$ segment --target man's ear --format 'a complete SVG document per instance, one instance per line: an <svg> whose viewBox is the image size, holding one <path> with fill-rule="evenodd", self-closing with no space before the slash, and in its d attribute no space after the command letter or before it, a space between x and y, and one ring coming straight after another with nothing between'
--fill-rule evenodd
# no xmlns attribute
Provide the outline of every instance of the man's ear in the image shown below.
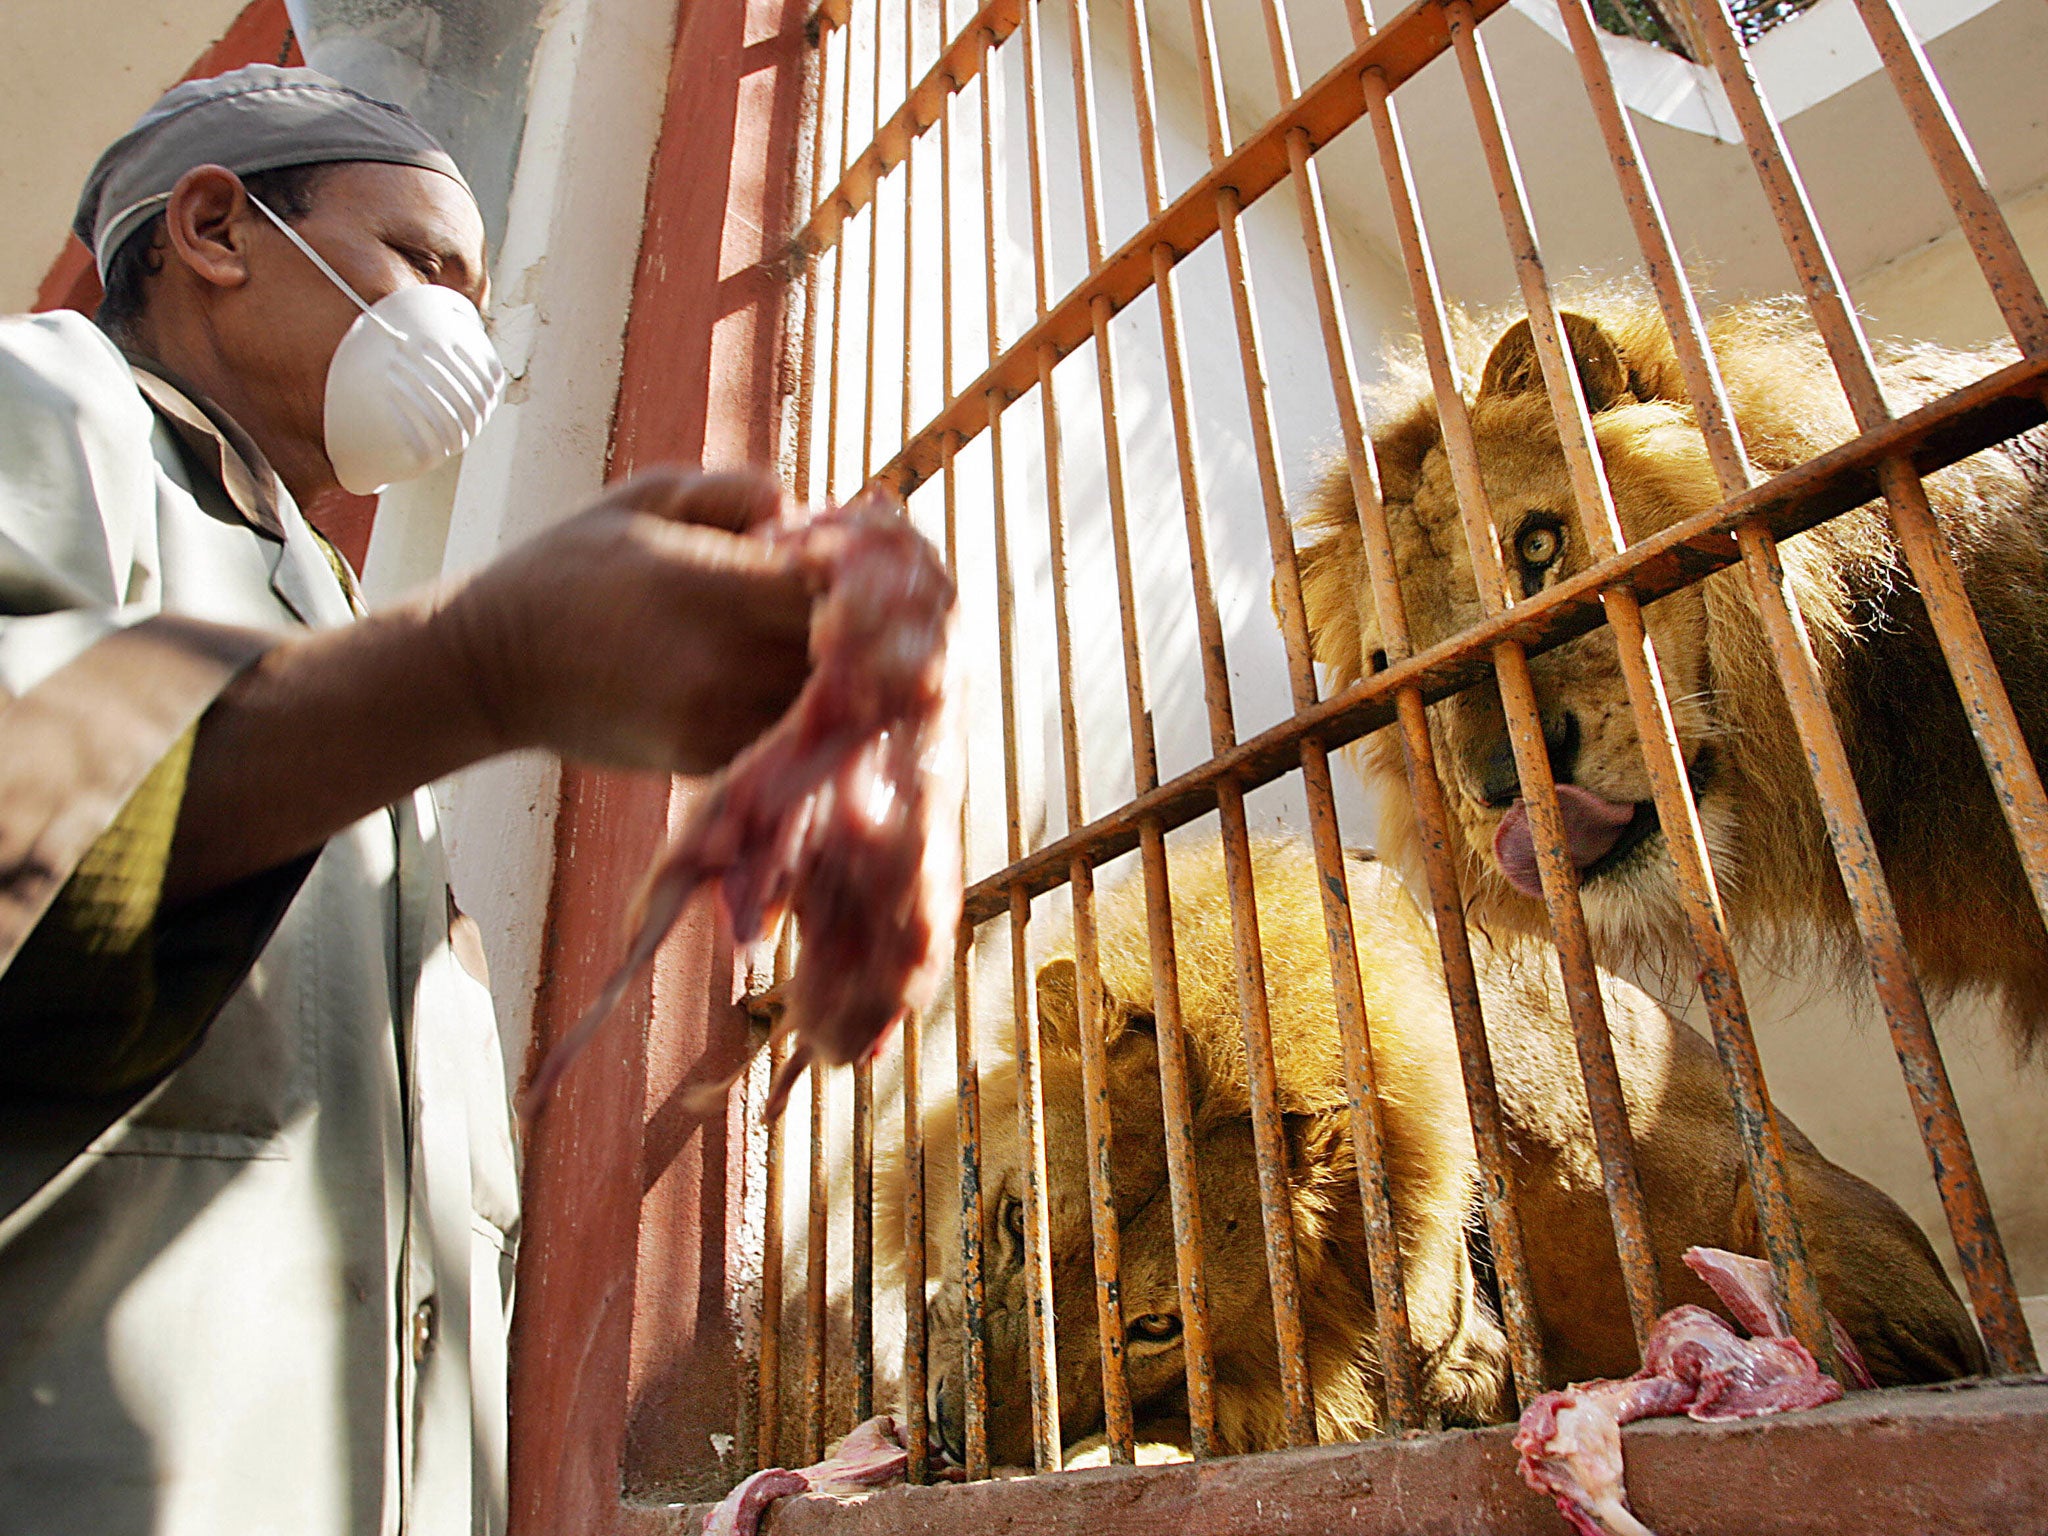
<svg viewBox="0 0 2048 1536"><path fill-rule="evenodd" d="M241 286L249 277L248 248L254 221L263 215L253 207L238 175L218 165L200 165L182 175L174 186L164 212L164 239L170 257L212 286L225 289Z"/></svg>

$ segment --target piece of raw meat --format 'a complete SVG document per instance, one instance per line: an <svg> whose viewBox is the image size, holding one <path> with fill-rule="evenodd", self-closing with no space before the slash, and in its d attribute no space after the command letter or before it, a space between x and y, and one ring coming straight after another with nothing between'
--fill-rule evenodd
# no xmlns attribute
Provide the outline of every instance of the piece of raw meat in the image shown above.
<svg viewBox="0 0 2048 1536"><path fill-rule="evenodd" d="M1521 1454L1520 1471L1530 1486L1553 1497L1566 1520L1580 1536L1654 1536L1629 1510L1624 1492L1620 1424L1639 1418L1682 1412L1691 1395L1689 1385L1671 1378L1652 1377L1582 1383L1538 1397L1523 1414L1514 1442Z"/></svg>
<svg viewBox="0 0 2048 1536"><path fill-rule="evenodd" d="M893 1482L904 1475L909 1459L902 1426L893 1416L884 1415L868 1420L850 1432L827 1460L803 1469L766 1468L743 1481L707 1515L701 1536L755 1536L762 1514L775 1499L797 1494L818 1493L843 1496L871 1490Z"/></svg>
<svg viewBox="0 0 2048 1536"><path fill-rule="evenodd" d="M1721 1250L1694 1247L1684 1253L1685 1261L1756 1336L1742 1339L1719 1316L1693 1305L1679 1305L1659 1319L1646 1345L1643 1369L1628 1379L1583 1383L1542 1395L1527 1407L1514 1438L1523 1478L1536 1491L1550 1495L1578 1536L1655 1536L1629 1510L1623 1483L1620 1425L1636 1419L1682 1413L1706 1423L1815 1407L1842 1397L1842 1386L1822 1373L1806 1348L1790 1337L1769 1264ZM1870 1379L1838 1321L1828 1318L1848 1370Z"/></svg>
<svg viewBox="0 0 2048 1536"><path fill-rule="evenodd" d="M939 556L885 493L871 490L802 524L760 530L755 536L791 546L818 593L810 630L811 675L787 714L717 774L650 878L634 919L635 935L626 958L599 998L543 1063L523 1101L530 1116L543 1104L564 1069L647 964L691 896L705 884L717 884L735 942L758 940L786 910L793 910L802 940L782 1022L796 1041L769 1092L765 1115L779 1114L793 1082L813 1057L839 1065L870 1055L907 1010L928 1007L951 960L960 906L964 746L951 671L957 597ZM729 1079L692 1085L697 1102L723 1094Z"/></svg>
<svg viewBox="0 0 2048 1536"><path fill-rule="evenodd" d="M1789 1337L1792 1331L1774 1273L1766 1260L1717 1249L1694 1247L1683 1253L1684 1262L1712 1289L1742 1326L1757 1338ZM1871 1390L1878 1386L1854 1342L1842 1324L1830 1312L1826 1319L1850 1390Z"/></svg>

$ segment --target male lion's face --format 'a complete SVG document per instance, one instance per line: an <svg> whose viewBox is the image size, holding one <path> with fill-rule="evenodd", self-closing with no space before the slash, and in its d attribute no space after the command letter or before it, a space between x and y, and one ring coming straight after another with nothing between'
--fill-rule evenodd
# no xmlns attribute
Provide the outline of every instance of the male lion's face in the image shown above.
<svg viewBox="0 0 2048 1536"><path fill-rule="evenodd" d="M1589 920L1609 936L1632 936L1667 925L1676 913L1668 861L1615 636L1604 627L1532 659L1530 666L1571 857L1579 872ZM1513 601L1530 599L1593 563L1548 402L1531 384L1535 366L1502 359L1518 334L1511 331L1497 350L1469 415L1503 572ZM1534 929L1545 923L1532 833L1499 691L1490 679L1431 708L1431 734L1470 898L1481 913ZM1625 536L1632 541L1718 500L1700 436L1671 405L1635 402L1617 360L1605 375L1581 353L1581 371L1595 415L1595 433ZM1413 650L1425 650L1483 618L1449 456L1434 430L1417 458L1386 467L1386 504ZM1705 592L1697 586L1663 598L1645 610L1676 735L1711 847L1724 854L1734 811L1722 779ZM1329 542L1310 596L1320 658L1350 670L1332 648L1349 622L1357 625L1356 669L1362 676L1385 665L1385 644L1356 536ZM1372 773L1389 791L1384 812L1391 843L1416 836L1399 741L1387 731L1366 747ZM1346 596L1355 612L1330 623Z"/></svg>
<svg viewBox="0 0 2048 1536"><path fill-rule="evenodd" d="M1123 1351L1135 1423L1154 1438L1183 1437L1187 1408L1172 1207L1165 1167L1156 1050L1144 1020L1116 1035L1110 1047L1113 1172L1119 1231ZM1071 1445L1104 1429L1102 1355L1086 1166L1088 1152L1079 1061L1067 1051L1048 1047L1043 1062L1053 1311L1062 1445ZM988 1449L992 1465L1029 1466L1032 1461L1030 1336L1024 1241L1024 1166L1010 1073L983 1083L982 1236L987 1349ZM1222 1390L1269 1381L1278 1401L1278 1370L1258 1208L1256 1165L1248 1124L1232 1123L1208 1131L1197 1144L1197 1159L1216 1376ZM965 1300L957 1244L940 1254L942 1282L928 1307L931 1421L951 1456L964 1460L967 1416L963 1353Z"/></svg>

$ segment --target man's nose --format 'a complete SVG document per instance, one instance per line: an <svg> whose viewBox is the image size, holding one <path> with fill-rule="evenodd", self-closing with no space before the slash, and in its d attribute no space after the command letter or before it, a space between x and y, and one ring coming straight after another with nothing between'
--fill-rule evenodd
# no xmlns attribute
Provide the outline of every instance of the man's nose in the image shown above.
<svg viewBox="0 0 2048 1536"><path fill-rule="evenodd" d="M1510 740L1504 730L1490 747L1481 766L1480 789L1485 805L1495 809L1505 809L1521 795L1518 770ZM1571 783L1580 745L1580 732L1575 715L1564 711L1556 721L1544 721L1544 739L1554 779L1560 783Z"/></svg>

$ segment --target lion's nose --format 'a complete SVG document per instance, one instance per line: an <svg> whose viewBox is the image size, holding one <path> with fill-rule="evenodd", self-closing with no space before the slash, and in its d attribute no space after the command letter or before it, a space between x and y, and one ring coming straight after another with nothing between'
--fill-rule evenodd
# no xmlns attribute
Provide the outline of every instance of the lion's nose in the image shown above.
<svg viewBox="0 0 2048 1536"><path fill-rule="evenodd" d="M1491 808L1503 810L1520 797L1519 774L1510 740L1504 732L1492 745L1481 765L1480 788L1484 803ZM1575 715L1565 712L1555 721L1544 721L1544 739L1554 779L1560 783L1571 783L1580 744L1580 732Z"/></svg>

